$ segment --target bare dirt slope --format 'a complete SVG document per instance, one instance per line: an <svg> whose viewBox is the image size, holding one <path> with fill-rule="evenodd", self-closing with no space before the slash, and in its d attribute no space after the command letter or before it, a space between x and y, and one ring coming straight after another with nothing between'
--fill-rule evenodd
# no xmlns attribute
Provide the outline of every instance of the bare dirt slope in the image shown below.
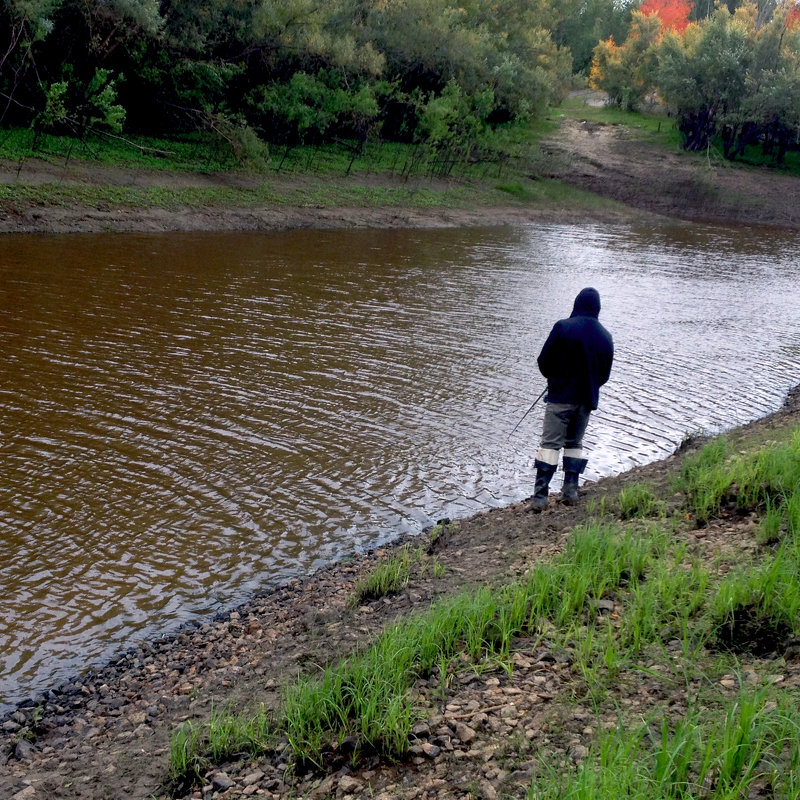
<svg viewBox="0 0 800 800"><path fill-rule="evenodd" d="M481 207L379 206L330 206L309 202L235 205L217 202L210 205L182 206L178 204L132 206L105 200L91 207L69 197L69 189L93 187L175 191L195 189L219 193L229 189L255 192L266 189L275 196L312 197L319 188L333 190L357 187L367 190L397 190L413 196L418 190L435 191L463 187L458 181L406 177L388 174L313 179L297 175L224 172L190 173L114 167L77 160L61 163L33 159L20 163L0 160L0 186L57 188L67 200L43 204L22 194L0 203L0 233L146 232L355 228L418 228L496 225L533 219L560 222L587 218L617 222L630 217L623 209L607 208L589 212L568 207L534 207L510 204Z"/></svg>
<svg viewBox="0 0 800 800"><path fill-rule="evenodd" d="M666 150L659 145L648 141L635 129L572 119L563 119L558 136L546 141L543 175L615 200L636 209L686 220L771 225L796 229L800 228L800 179L783 174L771 168L742 168L701 155Z"/></svg>

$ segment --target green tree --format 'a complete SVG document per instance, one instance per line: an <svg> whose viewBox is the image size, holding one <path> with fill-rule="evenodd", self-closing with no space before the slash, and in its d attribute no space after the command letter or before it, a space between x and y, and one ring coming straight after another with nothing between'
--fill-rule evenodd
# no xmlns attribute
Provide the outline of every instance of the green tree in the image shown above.
<svg viewBox="0 0 800 800"><path fill-rule="evenodd" d="M8 108L13 95L19 119L53 129L69 120L82 129L126 125L129 130L151 133L208 130L239 152L251 151L255 135L286 145L344 137L362 144L380 128L383 134L419 142L428 136L432 148L466 156L493 125L532 118L563 97L571 77L570 50L554 41L550 32L574 0L331 0L97 0L0 0L0 80ZM451 119L453 108L465 117Z"/></svg>
<svg viewBox="0 0 800 800"><path fill-rule="evenodd" d="M524 117L543 111L547 103L560 97L571 74L570 54L556 45L543 25L544 6L531 0L477 0L458 5L449 0L374 0L364 11L361 32L386 58L386 78L399 81L400 90L409 93L416 89L426 92L440 93L454 80L465 94L476 95L489 87L494 91L497 120Z"/></svg>
<svg viewBox="0 0 800 800"><path fill-rule="evenodd" d="M0 124L4 121L10 111L14 120L27 116L28 110L16 100L16 94L21 87L30 89L28 78L36 66L35 54L37 44L43 41L53 30L53 16L57 11L61 0L1 0L0 5L0 96L3 100L0 104Z"/></svg>
<svg viewBox="0 0 800 800"><path fill-rule="evenodd" d="M746 92L740 119L731 121L724 131L725 157L734 158L741 156L749 145L760 142L765 154L774 156L776 163L782 164L787 150L800 139L800 35L795 22L796 8L790 4L776 10L770 22L762 27L756 26L752 34L754 38L753 58L746 80Z"/></svg>
<svg viewBox="0 0 800 800"><path fill-rule="evenodd" d="M121 131L125 118L125 109L117 103L116 79L112 77L108 70L98 69L88 83L75 80L68 74L66 79L52 83L45 91L46 97L43 111L34 119L34 127L39 131L67 132L80 138L84 137L88 131L95 130Z"/></svg>
<svg viewBox="0 0 800 800"><path fill-rule="evenodd" d="M554 0L554 8L557 18L552 27L552 39L558 46L568 48L572 55L573 72L589 75L595 49L598 43L607 41L624 42L627 37L631 19L632 5L618 0Z"/></svg>
<svg viewBox="0 0 800 800"><path fill-rule="evenodd" d="M612 39L600 43L595 47L590 76L590 86L606 92L610 103L631 110L635 109L653 87L656 58L655 45L661 34L661 22L655 14L646 15L634 10L628 35L622 46L617 46Z"/></svg>
<svg viewBox="0 0 800 800"><path fill-rule="evenodd" d="M685 149L695 151L707 148L712 138L728 124L738 124L746 91L746 78L753 59L753 40L750 35L754 27L753 14L737 12L734 16L725 8L719 8L705 24L691 24L683 34L666 33L658 50L656 79L660 93L666 102L675 108L678 127L681 132Z"/></svg>

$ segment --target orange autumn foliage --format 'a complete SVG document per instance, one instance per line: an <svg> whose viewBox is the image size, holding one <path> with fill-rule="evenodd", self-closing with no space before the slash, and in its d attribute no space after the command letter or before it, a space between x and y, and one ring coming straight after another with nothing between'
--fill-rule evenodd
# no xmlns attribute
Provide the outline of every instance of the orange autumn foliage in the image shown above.
<svg viewBox="0 0 800 800"><path fill-rule="evenodd" d="M638 10L645 16L654 14L659 17L664 31L668 30L680 33L690 24L688 18L694 4L686 0L645 0Z"/></svg>
<svg viewBox="0 0 800 800"><path fill-rule="evenodd" d="M611 37L607 40L601 42L596 46L590 70L589 81L589 85L593 88L603 90L607 90L606 80L610 73L619 69L621 62L621 48L615 44L613 37Z"/></svg>
<svg viewBox="0 0 800 800"><path fill-rule="evenodd" d="M795 4L792 8L786 15L784 22L786 27L791 30L800 29L800 5Z"/></svg>

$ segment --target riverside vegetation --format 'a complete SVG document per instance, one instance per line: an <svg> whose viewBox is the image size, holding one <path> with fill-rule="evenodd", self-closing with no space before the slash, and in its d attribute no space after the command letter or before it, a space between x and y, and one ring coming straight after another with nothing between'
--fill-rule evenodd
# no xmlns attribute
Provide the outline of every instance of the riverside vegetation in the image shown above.
<svg viewBox="0 0 800 800"><path fill-rule="evenodd" d="M653 213L681 219L800 227L800 184L787 167L775 172L743 165L729 167L710 151L701 155L683 152L675 123L660 112L646 113L590 105L580 96L567 100L537 122L506 129L503 160L455 164L446 178L433 176L420 145L409 143L368 143L355 162L344 144L297 146L283 164L274 159L266 172L242 171L202 139L159 160L127 143L92 142L94 159L67 157L81 143L62 137L41 136L39 159L30 148L30 131L5 139L12 160L0 161L0 232L67 232L272 229L298 227L416 227L500 224L529 221L558 222L637 222Z"/></svg>
<svg viewBox="0 0 800 800"><path fill-rule="evenodd" d="M686 149L700 150L719 145L726 159L751 158L754 152L778 166L796 153L800 124L796 100L800 84L800 14L791 0L757 3L732 0L719 9L710 0L651 0L622 4L607 0L477 0L459 6L447 0L401 0L391 3L334 0L321 6L311 0L239 2L229 0L141 2L125 0L2 0L0 10L0 127L29 129L36 150L45 134L71 134L84 148L91 137L151 136L180 141L200 135L214 142L239 164L261 167L278 152L281 166L297 146L346 142L353 161L369 141L413 143L434 174L446 177L455 164L503 160L507 155L502 139L505 128L539 119L569 92L576 75L608 93L610 101L631 109L641 107L654 90L673 109ZM159 144L145 146L151 156L163 156L172 149Z"/></svg>
<svg viewBox="0 0 800 800"><path fill-rule="evenodd" d="M446 0L287 2L76 0L0 0L0 232L243 229L297 226L446 224L528 218L570 221L576 218L618 219L621 210L591 194L676 216L798 226L794 188L749 169L729 175L710 166L735 162L769 168L776 179L797 175L800 134L800 13L793 1L755 3L732 0L719 9L707 0L650 0L620 4L610 0L484 0L458 5ZM678 149L700 153L690 176L664 169L657 152L643 157L642 147L620 149L623 182L586 180L584 161L561 165L539 141L571 90L588 84L621 109L645 112L657 103L669 116L659 116ZM585 163L605 167L604 151L598 145ZM646 113L625 123L646 128L653 116ZM628 185L643 186L632 198Z"/></svg>
<svg viewBox="0 0 800 800"><path fill-rule="evenodd" d="M800 789L800 715L797 690L775 676L800 629L800 426L791 426L770 443L749 443L746 451L723 436L684 460L670 487L685 500L679 507L646 483L635 483L593 504L590 518L571 531L562 553L530 567L524 578L448 598L389 627L369 646L321 670L313 670L286 686L280 710L242 717L218 712L204 727L186 722L172 737L171 772L174 785L186 786L231 757L256 761L283 741L291 751L294 771L323 770L348 741L352 767L369 757L403 761L413 749L415 725L459 694L451 685L468 672L496 672L512 681L518 654L545 649L570 666L571 679L550 702L588 706L600 721L611 713L614 725L599 727L577 759L554 744L526 753L531 743L518 744L517 758L534 755L533 776L521 796L535 800L562 798L796 798ZM755 548L734 553L721 547L706 552L696 547L692 531L724 518L750 517ZM377 568L382 577L368 593L399 591L408 581L409 552L406 548ZM656 679L668 701L627 715L624 701L643 674Z"/></svg>
<svg viewBox="0 0 800 800"><path fill-rule="evenodd" d="M8 182L0 182L0 203L7 213L22 213L26 207L161 208L167 210L236 207L240 208L301 206L314 209L350 206L369 208L460 208L507 205L597 205L600 201L554 181L530 181L529 168L536 161L539 139L556 128L555 122L544 120L534 125L514 126L492 138L504 154L483 161L447 163L447 179L442 181L437 160L422 145L386 142L366 144L355 157L345 142L296 146L289 155L268 159L259 170L242 171L234 158L201 135L182 142L141 138L116 142L97 137L82 141L68 136L41 135L33 148L34 134L19 128L0 136L1 154L11 165ZM25 180L25 169L37 170L38 158L64 167L63 172L55 168L51 180ZM217 183L206 178L208 174L221 176Z"/></svg>
<svg viewBox="0 0 800 800"><path fill-rule="evenodd" d="M219 798L377 797L386 800L613 798L796 798L800 783L800 588L800 395L795 389L783 410L708 442L689 441L673 457L585 487L580 507L553 506L542 515L529 514L523 504L440 525L421 536L334 566L261 595L224 617L139 646L114 661L20 706L0 723L0 795L18 800L180 797Z"/></svg>

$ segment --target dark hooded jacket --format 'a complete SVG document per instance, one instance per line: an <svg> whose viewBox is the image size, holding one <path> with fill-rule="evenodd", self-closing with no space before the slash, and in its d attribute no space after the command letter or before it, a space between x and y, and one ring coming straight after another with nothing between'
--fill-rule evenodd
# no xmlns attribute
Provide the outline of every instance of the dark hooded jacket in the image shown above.
<svg viewBox="0 0 800 800"><path fill-rule="evenodd" d="M594 410L598 407L599 389L609 378L614 352L612 337L598 320L600 305L599 293L594 288L585 288L578 294L570 317L558 321L553 327L538 358L539 369L548 382L547 402L585 405Z"/></svg>

